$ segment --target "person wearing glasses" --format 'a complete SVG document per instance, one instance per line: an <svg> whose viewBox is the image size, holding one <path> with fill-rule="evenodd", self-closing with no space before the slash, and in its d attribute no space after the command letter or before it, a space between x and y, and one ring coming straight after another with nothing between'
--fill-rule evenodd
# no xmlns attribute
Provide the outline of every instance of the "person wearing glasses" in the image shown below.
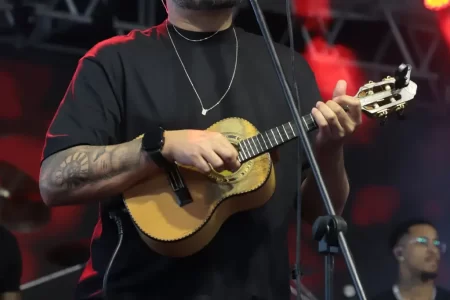
<svg viewBox="0 0 450 300"><path fill-rule="evenodd" d="M438 275L439 265L441 257L446 251L446 244L439 240L439 236L435 227L430 221L417 219L413 219L402 223L397 226L390 237L389 244L398 263L398 278L397 283L393 285L391 289L377 296L373 300L450 300L450 292L440 287L436 286L435 281Z"/></svg>

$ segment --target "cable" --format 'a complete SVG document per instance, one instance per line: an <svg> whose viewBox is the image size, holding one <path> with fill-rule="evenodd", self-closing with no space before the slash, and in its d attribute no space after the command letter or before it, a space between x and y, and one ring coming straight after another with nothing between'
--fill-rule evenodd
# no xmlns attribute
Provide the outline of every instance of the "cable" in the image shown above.
<svg viewBox="0 0 450 300"><path fill-rule="evenodd" d="M103 289L102 287L103 293L103 299L107 300L108 299L107 294L107 285L110 271L123 241L123 230L122 223L120 218L114 214L110 214L110 218L114 220L117 226L118 234L118 240L117 245L110 260L104 275L103 280Z"/></svg>
<svg viewBox="0 0 450 300"><path fill-rule="evenodd" d="M297 290L297 300L301 300L301 285L300 281L301 273L300 261L301 241L301 205L302 201L301 192L300 188L297 192L296 203L296 249L295 251L296 255L294 268L293 272L295 277ZM292 80L294 87L295 94L298 105L299 112L300 114L300 99L299 95L298 86L295 74L295 52L294 43L292 5L291 0L286 0L286 12L288 28L290 48L291 52L291 62ZM301 152L302 148L301 139L298 139L297 144L298 161L297 164L297 183L301 184L302 174L302 161Z"/></svg>

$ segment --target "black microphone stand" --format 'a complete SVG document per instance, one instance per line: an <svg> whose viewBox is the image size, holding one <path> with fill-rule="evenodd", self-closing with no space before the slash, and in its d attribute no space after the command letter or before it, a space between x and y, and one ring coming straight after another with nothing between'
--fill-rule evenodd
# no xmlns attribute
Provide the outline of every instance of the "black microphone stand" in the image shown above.
<svg viewBox="0 0 450 300"><path fill-rule="evenodd" d="M299 135L305 152L314 175L323 201L328 214L328 225L333 225L331 226L325 226L326 230L321 238L325 238L326 241L331 240L335 237L338 242L333 245L333 252L325 250L327 262L326 278L331 279L331 270L328 263L333 263L332 256L337 251L339 244L355 286L359 299L365 300L367 299L350 251L341 226L345 221L340 217L335 215L335 211L326 188L321 174L305 129L303 126L296 104L283 71L281 64L277 56L273 41L265 20L265 18L257 0L248 0L251 4L267 47L271 57L281 85L284 92L286 101L291 111L295 124L299 131ZM322 224L322 219L319 218L315 223ZM331 283L329 279L326 281L327 286ZM326 290L331 292L331 286ZM300 159L302 153L298 153ZM315 226L323 229L323 226ZM339 224L339 226L333 226L334 224ZM326 298L327 300L332 298Z"/></svg>
<svg viewBox="0 0 450 300"><path fill-rule="evenodd" d="M347 224L343 218L339 216L321 216L314 222L312 230L314 239L319 241L318 248L318 252L323 255L325 255L325 299L329 300L333 299L334 255L339 252L339 244L338 237L339 233L345 233L347 229Z"/></svg>

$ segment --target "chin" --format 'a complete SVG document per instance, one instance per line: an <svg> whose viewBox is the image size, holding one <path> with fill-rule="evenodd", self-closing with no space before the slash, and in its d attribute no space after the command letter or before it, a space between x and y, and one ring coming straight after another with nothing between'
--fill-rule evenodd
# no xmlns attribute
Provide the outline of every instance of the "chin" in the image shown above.
<svg viewBox="0 0 450 300"><path fill-rule="evenodd" d="M433 272L438 272L438 262L434 262L427 264L424 271Z"/></svg>
<svg viewBox="0 0 450 300"><path fill-rule="evenodd" d="M172 0L176 5L180 7L185 9L196 10L211 10L226 9L230 9L238 5L241 1L242 0Z"/></svg>

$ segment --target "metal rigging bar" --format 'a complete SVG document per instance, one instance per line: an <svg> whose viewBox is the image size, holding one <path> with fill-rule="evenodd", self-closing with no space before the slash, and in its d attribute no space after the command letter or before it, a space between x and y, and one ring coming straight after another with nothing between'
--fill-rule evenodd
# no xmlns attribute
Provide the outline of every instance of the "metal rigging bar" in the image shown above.
<svg viewBox="0 0 450 300"><path fill-rule="evenodd" d="M402 61L412 65L414 69L413 78L421 80L428 86L435 101L441 101L449 98L445 93L446 87L442 88L440 85L443 81L439 72L431 69L431 64L439 46L442 46L442 39L439 33L436 16L424 8L421 1L415 0L408 0L408 4L401 0L381 0L377 1L367 0L355 0L351 1L341 0L332 1L329 10L315 10L305 17L315 19L320 26L321 33L331 47L335 44L337 38L342 31L345 23L349 21L368 22L385 22L389 28L387 32L382 32L377 36L373 36L369 38L379 38L378 47L373 58L364 60L352 60L342 57L330 57L330 62L339 60L339 64L356 66L368 72L371 77L378 78L387 73L391 73L397 66L385 62L389 50L395 47L402 57ZM306 26L302 24L300 30L305 44L309 44L312 58L323 62L328 55L315 47L311 42L312 36ZM418 35L425 32L431 40L424 48L418 41ZM325 19L333 17L333 26L329 29L325 24ZM402 25L407 25L406 33L400 30ZM414 60L412 52L417 54L418 59ZM286 43L286 33L282 42Z"/></svg>

